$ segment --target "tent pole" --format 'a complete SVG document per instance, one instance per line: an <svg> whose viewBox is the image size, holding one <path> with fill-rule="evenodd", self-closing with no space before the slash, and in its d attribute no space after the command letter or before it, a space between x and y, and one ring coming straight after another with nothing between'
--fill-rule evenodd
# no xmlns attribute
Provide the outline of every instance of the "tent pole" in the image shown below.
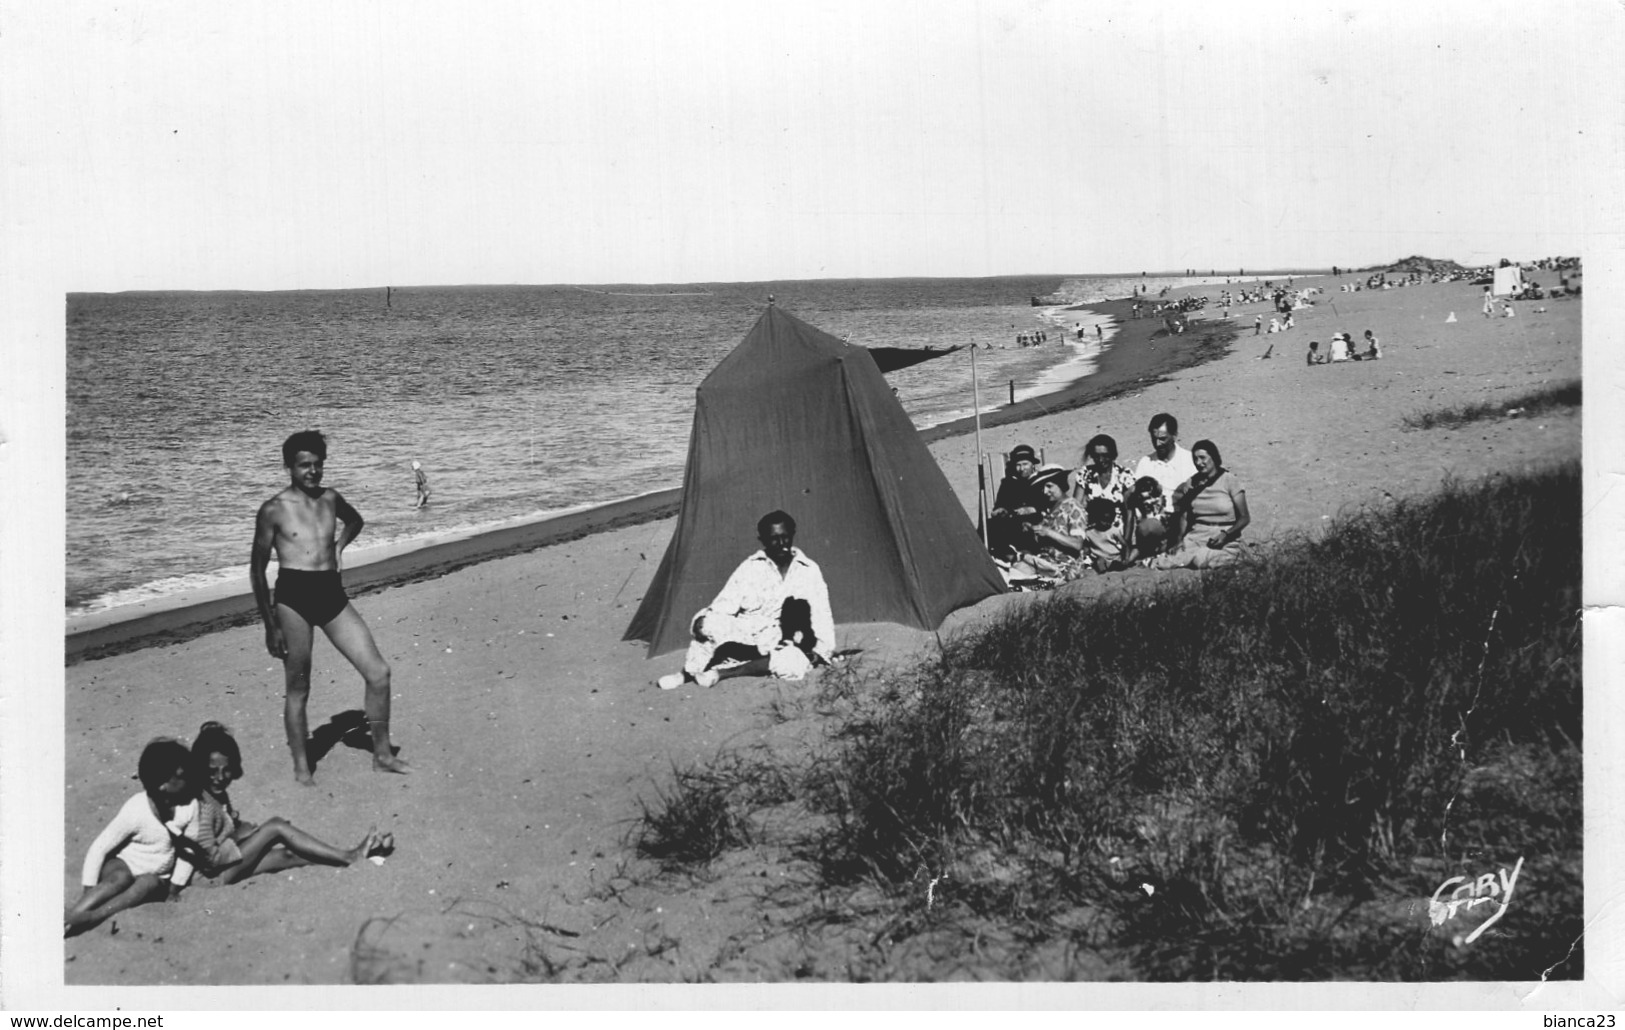
<svg viewBox="0 0 1625 1030"><path fill-rule="evenodd" d="M971 341L971 365L973 384L973 405L978 489L978 522L984 547L988 545L986 487L982 450L979 393L979 384L976 359L976 343Z"/></svg>

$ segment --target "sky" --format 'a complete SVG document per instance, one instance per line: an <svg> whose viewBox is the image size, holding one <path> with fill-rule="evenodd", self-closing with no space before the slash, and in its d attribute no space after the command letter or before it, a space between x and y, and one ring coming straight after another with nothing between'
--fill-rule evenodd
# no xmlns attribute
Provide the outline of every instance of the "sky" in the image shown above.
<svg viewBox="0 0 1625 1030"><path fill-rule="evenodd" d="M465 283L680 282L829 277L951 276L1375 264L1415 253L1469 262L1581 252L1605 213L1581 170L1619 156L1617 60L1621 18L1616 4L1499 2L1203 5L949 0L942 2L605 3L283 3L271 5L71 3L12 21L9 59L24 66L5 108L8 137L28 159L13 175L50 226L43 243L68 289L281 289Z"/></svg>

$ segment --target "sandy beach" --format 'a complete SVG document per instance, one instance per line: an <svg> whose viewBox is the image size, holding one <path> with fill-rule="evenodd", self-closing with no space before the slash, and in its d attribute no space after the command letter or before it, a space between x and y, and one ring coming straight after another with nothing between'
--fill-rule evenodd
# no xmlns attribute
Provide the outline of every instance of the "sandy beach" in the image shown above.
<svg viewBox="0 0 1625 1030"><path fill-rule="evenodd" d="M657 494L567 525L459 542L401 558L356 582L357 601L394 673L394 737L416 772L405 778L372 774L368 752L340 741L320 758L314 790L294 785L282 733L282 673L240 597L221 599L217 610L168 612L69 641L66 677L65 845L61 898L37 898L37 925L52 925L51 909L78 892L79 867L89 842L131 792L137 754L152 736L192 737L203 720L220 719L237 733L247 773L232 795L249 820L280 815L328 841L350 845L371 826L394 833L399 849L381 866L299 869L227 887L190 889L177 904L139 907L65 945L67 985L329 985L359 982L494 983L530 976L568 981L784 981L794 973L757 900L761 870L725 869L701 890L652 885L625 841L640 811L675 767L816 731L815 716L799 705L816 687L744 678L661 693L652 680L678 666L679 654L646 659L645 645L620 639L673 533L673 495ZM1231 309L1237 338L1212 360L1181 368L1219 314L1211 305L1183 338L1152 337L1157 320L1128 321L1123 301L1100 306L1125 327L1094 376L1068 390L983 417L982 450L997 452L1025 442L1072 466L1090 435L1112 433L1127 465L1147 449L1146 422L1158 411L1177 415L1184 444L1211 438L1248 491L1254 544L1321 529L1340 514L1433 490L1449 476L1467 480L1580 458L1579 409L1423 431L1402 428L1405 415L1516 395L1581 378L1581 301L1519 303L1517 318L1482 318L1476 288L1464 282L1342 294L1330 279L1298 279L1326 286L1290 332L1253 337L1254 304ZM310 714L313 731L361 705L361 680L325 642L317 645ZM860 663L897 662L935 646L934 634L883 624L841 625L839 647L861 649ZM961 422L922 434L968 512L976 508L975 441ZM1383 361L1306 367L1307 341L1371 329L1382 339ZM1023 600L1012 594L951 615L940 632L950 634ZM1072 589L1094 592L1190 572L1090 578Z"/></svg>

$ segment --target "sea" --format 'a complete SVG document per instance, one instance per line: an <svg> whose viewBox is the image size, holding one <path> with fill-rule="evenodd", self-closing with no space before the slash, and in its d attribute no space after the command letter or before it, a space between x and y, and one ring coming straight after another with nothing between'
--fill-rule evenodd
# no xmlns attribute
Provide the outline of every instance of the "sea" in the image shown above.
<svg viewBox="0 0 1625 1030"><path fill-rule="evenodd" d="M887 375L904 409L921 428L1028 397L1055 391L1090 374L1113 328L1086 305L1133 291L1212 281L1179 277L1012 276L987 278L866 279L658 285L386 287L342 290L73 293L66 298L66 620L71 631L75 618L229 582L245 585L256 508L288 481L279 446L293 430L319 428L330 442L324 483L339 489L366 519L365 533L345 552L349 564L378 547L406 548L681 485L698 383L749 331L771 297L784 310L855 345L965 349ZM429 475L432 501L415 510L413 460ZM972 398L970 346L976 346L981 396ZM1018 337L1043 331L1046 342L1022 347ZM1067 302L1033 307L1034 296Z"/></svg>

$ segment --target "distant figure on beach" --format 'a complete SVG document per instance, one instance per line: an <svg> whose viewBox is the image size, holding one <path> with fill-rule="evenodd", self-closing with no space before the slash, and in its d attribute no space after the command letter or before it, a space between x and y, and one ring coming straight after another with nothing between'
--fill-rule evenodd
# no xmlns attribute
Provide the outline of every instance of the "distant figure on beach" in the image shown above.
<svg viewBox="0 0 1625 1030"><path fill-rule="evenodd" d="M1255 314L1254 326L1255 330L1255 336L1261 334L1263 326L1262 315L1261 314Z"/></svg>
<svg viewBox="0 0 1625 1030"><path fill-rule="evenodd" d="M1363 333L1367 348L1363 355L1364 360L1373 360L1380 359L1382 355L1378 339L1371 329L1367 329Z"/></svg>
<svg viewBox="0 0 1625 1030"><path fill-rule="evenodd" d="M797 525L788 513L776 509L758 521L758 539L763 547L745 559L729 578L713 602L694 616L691 625L692 637L681 672L661 676L656 684L663 690L673 690L689 682L711 688L724 676L768 674L785 680L800 680L816 665L828 665L834 652L834 625L825 582L818 565L793 545Z"/></svg>
<svg viewBox="0 0 1625 1030"><path fill-rule="evenodd" d="M259 509L251 554L250 579L265 628L267 652L283 661L285 674L285 725L297 783L314 785L307 753L307 708L314 628L319 626L333 644L362 675L365 684L364 707L372 738L374 770L405 774L408 765L395 756L389 732L391 673L361 615L349 600L342 585L338 559L344 548L361 533L364 523L358 512L335 490L321 486L327 443L320 432L308 430L292 434L282 446L291 484L266 501ZM265 573L273 550L280 565L273 595Z"/></svg>
<svg viewBox="0 0 1625 1030"><path fill-rule="evenodd" d="M393 849L393 836L370 829L359 844L349 849L336 848L295 827L277 815L258 825L242 821L229 796L230 783L243 775L240 748L225 726L213 720L202 725L191 749L194 773L201 787L196 839L208 864L199 871L208 879L230 885L257 873L274 872L316 863L345 867L368 856L386 854Z"/></svg>
<svg viewBox="0 0 1625 1030"><path fill-rule="evenodd" d="M173 900L189 881L193 867L186 857L177 854L176 839L187 840L194 834L198 816L198 805L189 752L174 739L160 738L147 743L138 761L138 777L143 790L129 798L89 847L82 868L82 893L66 910L64 923L65 937L81 933L117 913L150 900Z"/></svg>
<svg viewBox="0 0 1625 1030"><path fill-rule="evenodd" d="M430 491L428 478L419 461L415 460L411 463L414 474L417 497L414 508L421 508L427 504L430 498Z"/></svg>
<svg viewBox="0 0 1625 1030"><path fill-rule="evenodd" d="M1494 310L1494 303L1492 290L1490 286L1485 286L1482 295L1482 308L1484 317L1488 318L1492 317Z"/></svg>
<svg viewBox="0 0 1625 1030"><path fill-rule="evenodd" d="M1515 317L1515 310L1509 299L1502 302L1502 309L1501 313L1503 317Z"/></svg>
<svg viewBox="0 0 1625 1030"><path fill-rule="evenodd" d="M1340 332L1334 335L1330 343L1331 357L1331 362L1344 362L1350 360L1351 354L1350 342L1346 333Z"/></svg>
<svg viewBox="0 0 1625 1030"><path fill-rule="evenodd" d="M1140 458L1134 470L1136 480L1147 475L1157 480L1167 498L1165 510L1172 512L1171 497L1173 490L1193 476L1196 470L1190 451L1177 444L1178 422L1174 415L1165 412L1154 415L1148 426L1153 452Z"/></svg>
<svg viewBox="0 0 1625 1030"><path fill-rule="evenodd" d="M994 555L1009 561L1014 555L1014 549L1025 537L1025 526L1039 522L1041 497L1031 480L1038 467L1036 452L1030 445L1022 444L1012 449L1007 460L1006 474L998 486L988 524L990 552Z"/></svg>
<svg viewBox="0 0 1625 1030"><path fill-rule="evenodd" d="M1309 348L1306 357L1306 364L1313 365L1324 364L1327 360L1326 356L1320 352L1318 341L1310 341Z"/></svg>

